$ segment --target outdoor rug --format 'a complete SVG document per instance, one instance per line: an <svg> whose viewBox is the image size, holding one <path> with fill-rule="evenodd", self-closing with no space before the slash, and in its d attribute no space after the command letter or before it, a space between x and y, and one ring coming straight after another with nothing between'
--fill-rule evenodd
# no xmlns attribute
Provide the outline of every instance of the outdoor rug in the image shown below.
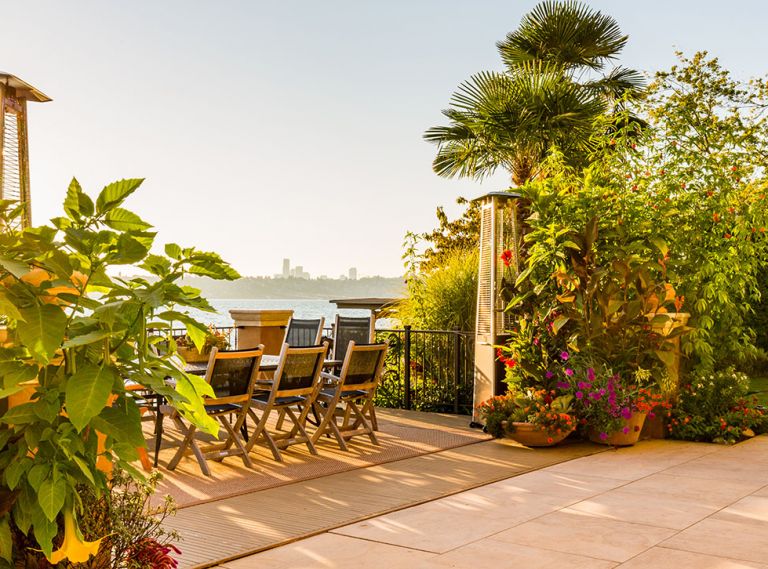
<svg viewBox="0 0 768 569"><path fill-rule="evenodd" d="M282 452L284 463L276 462L266 447L257 445L251 454L255 469L246 468L240 457L228 457L220 462L208 461L213 476L204 477L193 455L185 456L174 471L168 471L165 467L174 454L181 439L180 433L170 420L166 420L163 446L160 453L159 468L163 476L155 496L158 501L166 494L170 494L181 508L333 474L433 453L487 440L489 436L478 430L468 428L469 417L381 409L377 411L379 422L378 438L381 446L372 445L368 437L355 437L349 443L349 452L342 452L333 439L323 438L317 443L318 456L311 455L305 445L295 445ZM152 449L151 422L146 422L145 430Z"/></svg>

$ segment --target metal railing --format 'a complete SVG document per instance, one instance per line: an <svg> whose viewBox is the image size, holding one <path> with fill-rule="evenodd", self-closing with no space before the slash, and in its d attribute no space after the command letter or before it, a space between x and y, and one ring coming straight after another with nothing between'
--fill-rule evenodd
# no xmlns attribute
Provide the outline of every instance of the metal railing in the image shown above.
<svg viewBox="0 0 768 569"><path fill-rule="evenodd" d="M472 408L474 365L474 338L472 333L455 330L413 330L409 325L401 329L376 330L376 339L387 343L389 347L384 374L377 395L377 405L381 406L428 411L469 414Z"/></svg>

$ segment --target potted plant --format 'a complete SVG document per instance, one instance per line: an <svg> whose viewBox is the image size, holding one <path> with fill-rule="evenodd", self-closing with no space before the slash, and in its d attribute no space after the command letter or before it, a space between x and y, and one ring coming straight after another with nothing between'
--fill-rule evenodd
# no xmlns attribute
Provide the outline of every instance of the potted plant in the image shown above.
<svg viewBox="0 0 768 569"><path fill-rule="evenodd" d="M662 394L644 383L650 379L650 373L639 372L630 380L623 379L608 368L597 369L590 367L582 373L573 372L567 389L573 393L576 411L580 419L581 424L585 426L588 437L594 442L616 446L630 446L638 441L646 417L654 417L656 409L669 407ZM565 388L562 384L558 382L558 387Z"/></svg>
<svg viewBox="0 0 768 569"><path fill-rule="evenodd" d="M181 336L174 338L178 354L187 362L207 362L212 348L215 347L220 350L225 350L229 348L229 338L226 332L216 329L214 325L210 325L204 342L201 349L197 348L191 338L187 335Z"/></svg>
<svg viewBox="0 0 768 569"><path fill-rule="evenodd" d="M558 396L556 390L534 389L524 389L493 398L481 404L480 411L486 422L486 429L496 437L506 436L526 446L535 447L543 447L556 445L568 436L576 427L576 421L570 412L571 403L573 396L569 394Z"/></svg>

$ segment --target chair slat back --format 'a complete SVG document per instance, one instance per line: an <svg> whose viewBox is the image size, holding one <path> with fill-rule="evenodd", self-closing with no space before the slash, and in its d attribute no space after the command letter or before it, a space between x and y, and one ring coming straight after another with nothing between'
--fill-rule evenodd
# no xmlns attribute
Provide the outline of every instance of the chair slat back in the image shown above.
<svg viewBox="0 0 768 569"><path fill-rule="evenodd" d="M383 343L375 344L360 344L352 343L349 347L342 369L340 381L342 390L363 389L368 389L376 386L380 377L387 351L387 345Z"/></svg>
<svg viewBox="0 0 768 569"><path fill-rule="evenodd" d="M293 347L310 346L319 345L321 339L323 326L324 322L324 318L314 319L297 319L291 318L287 331L285 342Z"/></svg>
<svg viewBox="0 0 768 569"><path fill-rule="evenodd" d="M347 317L337 315L335 320L334 341L334 359L339 360L344 360L346 355L350 340L358 344L366 344L373 341L372 317Z"/></svg>
<svg viewBox="0 0 768 569"><path fill-rule="evenodd" d="M280 361L274 377L273 390L275 397L294 396L301 396L310 394L318 385L320 375L327 352L328 347L327 343L317 346L293 348L286 343L281 350Z"/></svg>
<svg viewBox="0 0 768 569"><path fill-rule="evenodd" d="M206 381L210 384L214 391L216 399L224 399L231 402L250 399L254 386L255 381L263 354L263 345L255 349L228 351L219 351L216 347L212 349L206 374Z"/></svg>

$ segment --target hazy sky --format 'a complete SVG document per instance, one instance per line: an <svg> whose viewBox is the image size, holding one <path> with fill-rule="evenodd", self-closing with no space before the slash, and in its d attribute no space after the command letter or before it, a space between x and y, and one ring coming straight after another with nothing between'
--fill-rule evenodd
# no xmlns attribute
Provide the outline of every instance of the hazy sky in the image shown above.
<svg viewBox="0 0 768 569"><path fill-rule="evenodd" d="M436 205L451 205L458 195L473 197L508 185L502 174L484 183L439 179L430 169L435 149L420 138L426 128L443 122L440 114L457 85L476 71L501 68L495 47L536 1L380 0L251 2L239 1L46 1L24 2L0 0L0 68L33 84L55 100L30 107L30 141L34 222L42 222L58 214L69 179L75 175L92 194L110 180L143 176L147 181L127 205L157 227L160 242L173 241L219 252L246 276L279 273L284 256L314 274L335 276L356 265L361 275L400 275L401 242L405 232L432 229ZM741 77L766 74L768 8L763 1L613 1L589 2L614 16L631 39L621 62L648 72L671 65L675 50L708 50Z"/></svg>

